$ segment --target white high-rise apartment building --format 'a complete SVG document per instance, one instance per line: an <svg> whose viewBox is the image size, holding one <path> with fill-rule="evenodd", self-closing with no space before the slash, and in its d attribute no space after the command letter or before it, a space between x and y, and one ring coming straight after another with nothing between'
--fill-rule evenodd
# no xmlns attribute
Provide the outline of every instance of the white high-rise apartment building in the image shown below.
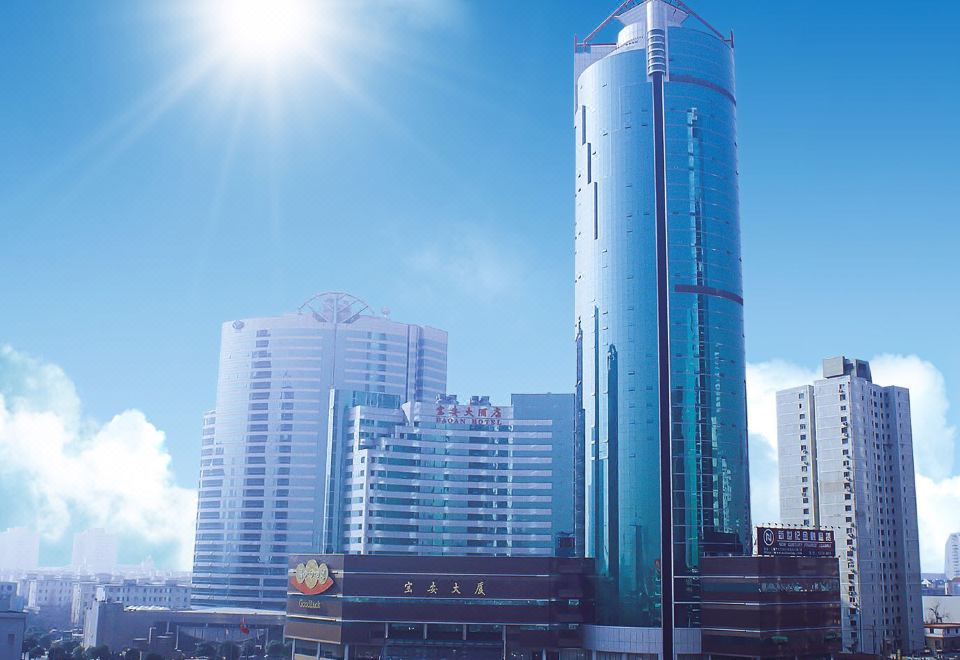
<svg viewBox="0 0 960 660"><path fill-rule="evenodd" d="M117 569L118 549L118 537L108 533L103 529L95 528L74 534L71 565L75 571L83 573L112 573Z"/></svg>
<svg viewBox="0 0 960 660"><path fill-rule="evenodd" d="M946 580L950 580L960 577L960 532L949 534L945 547L945 565L944 570Z"/></svg>
<svg viewBox="0 0 960 660"><path fill-rule="evenodd" d="M16 527L0 532L0 569L15 572L34 570L39 566L39 534L21 527Z"/></svg>
<svg viewBox="0 0 960 660"><path fill-rule="evenodd" d="M837 357L823 361L823 378L814 383L777 392L781 522L786 524L835 528L841 575L843 649L871 653L919 651L924 645L920 581L918 531L909 392L903 387L874 385L868 362Z"/></svg>
<svg viewBox="0 0 960 660"><path fill-rule="evenodd" d="M403 400L432 400L446 391L447 334L441 330L398 322L372 312L365 302L344 293L323 293L305 302L296 314L225 322L222 328L216 408L204 416L192 597L193 606L251 607L282 610L286 604L287 555L314 551L320 546L331 392L339 389L399 396Z"/></svg>

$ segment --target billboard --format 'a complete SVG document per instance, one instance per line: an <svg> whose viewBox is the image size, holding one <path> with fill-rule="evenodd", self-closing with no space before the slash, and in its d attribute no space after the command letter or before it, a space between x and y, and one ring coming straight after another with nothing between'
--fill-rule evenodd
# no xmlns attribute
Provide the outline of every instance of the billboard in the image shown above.
<svg viewBox="0 0 960 660"><path fill-rule="evenodd" d="M763 556L836 557L835 536L834 530L823 530L804 528L792 528L757 526L757 554Z"/></svg>

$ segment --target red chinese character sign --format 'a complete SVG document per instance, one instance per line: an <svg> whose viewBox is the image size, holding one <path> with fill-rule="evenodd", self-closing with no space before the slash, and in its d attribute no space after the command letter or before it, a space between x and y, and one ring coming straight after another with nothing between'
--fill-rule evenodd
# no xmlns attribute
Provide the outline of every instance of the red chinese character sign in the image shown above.
<svg viewBox="0 0 960 660"><path fill-rule="evenodd" d="M435 408L435 423L440 424L451 424L493 426L510 425L509 412L505 415L504 409L500 407L475 407L471 405L463 407L458 404L446 406L438 403ZM426 416L426 409L422 413Z"/></svg>

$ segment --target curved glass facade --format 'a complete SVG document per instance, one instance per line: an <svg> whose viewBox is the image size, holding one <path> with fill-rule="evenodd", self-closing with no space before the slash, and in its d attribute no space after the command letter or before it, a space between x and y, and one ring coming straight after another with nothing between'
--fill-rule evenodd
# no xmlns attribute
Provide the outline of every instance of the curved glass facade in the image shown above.
<svg viewBox="0 0 960 660"><path fill-rule="evenodd" d="M577 55L576 158L576 324L578 343L578 379L585 452L585 551L598 560L598 622L609 625L686 627L699 625L699 560L706 554L739 554L750 550L749 489L733 51L730 44L659 0L651 0L618 17L625 23L618 46L583 47ZM646 4L664 4L670 15L656 15Z"/></svg>
<svg viewBox="0 0 960 660"><path fill-rule="evenodd" d="M319 548L325 499L324 486L331 390L335 388L430 400L446 390L446 332L436 329L399 323L355 308L361 302L341 293L319 296L316 308L304 306L300 313L223 323L216 406L204 419L191 604L202 607L220 606L282 609L286 605L287 555Z"/></svg>

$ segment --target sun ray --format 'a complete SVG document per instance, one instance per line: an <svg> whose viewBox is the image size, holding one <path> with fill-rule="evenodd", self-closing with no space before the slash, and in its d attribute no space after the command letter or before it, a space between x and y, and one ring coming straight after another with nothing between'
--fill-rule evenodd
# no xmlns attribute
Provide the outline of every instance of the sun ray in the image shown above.
<svg viewBox="0 0 960 660"><path fill-rule="evenodd" d="M93 180L100 176L124 153L130 148L178 102L199 84L212 69L212 63L208 60L197 60L183 68L149 93L107 126L105 130L98 131L95 140L87 140L89 146L71 160L79 166L82 156L89 156L93 160L83 162L83 173L71 176L71 184L58 199L55 208L66 207ZM97 147L104 147L105 151L97 154Z"/></svg>
<svg viewBox="0 0 960 660"><path fill-rule="evenodd" d="M198 241L198 255L195 261L193 285L195 291L199 291L201 282L206 272L207 262L211 247L215 244L215 238L222 214L226 190L233 168L235 154L242 126L245 120L249 98L249 93L244 93L240 97L235 107L235 112L227 139L223 157L220 162L217 179L207 215L202 229L203 233L202 240Z"/></svg>

